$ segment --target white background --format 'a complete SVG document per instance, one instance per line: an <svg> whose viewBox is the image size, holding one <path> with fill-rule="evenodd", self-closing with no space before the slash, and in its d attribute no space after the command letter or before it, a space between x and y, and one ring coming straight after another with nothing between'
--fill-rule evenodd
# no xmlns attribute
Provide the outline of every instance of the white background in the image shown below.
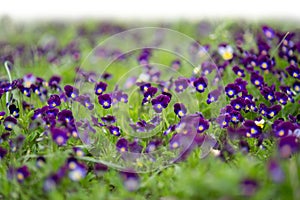
<svg viewBox="0 0 300 200"><path fill-rule="evenodd" d="M274 19L300 19L300 6L297 1L287 0L204 0L184 0L107 0L105 1L95 0L11 0L0 0L0 16L8 16L16 20L51 19L75 19L90 18L145 19L182 19L180 18L195 19L205 17L239 17L255 19L269 18Z"/></svg>

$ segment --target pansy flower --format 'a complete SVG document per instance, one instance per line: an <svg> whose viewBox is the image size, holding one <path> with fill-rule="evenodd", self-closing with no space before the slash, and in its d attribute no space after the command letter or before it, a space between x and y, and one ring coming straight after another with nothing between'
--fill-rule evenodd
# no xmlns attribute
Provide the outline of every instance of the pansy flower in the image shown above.
<svg viewBox="0 0 300 200"><path fill-rule="evenodd" d="M69 179L73 181L78 181L85 177L87 173L87 171L86 166L82 163L77 162L75 167L69 170L68 175Z"/></svg>
<svg viewBox="0 0 300 200"><path fill-rule="evenodd" d="M61 77L59 76L53 75L55 76L53 76L50 78L48 83L49 87L53 89L60 90L60 86L59 86L61 79Z"/></svg>
<svg viewBox="0 0 300 200"><path fill-rule="evenodd" d="M111 115L106 115L108 116L101 117L101 120L105 123L115 123L116 121L116 117Z"/></svg>
<svg viewBox="0 0 300 200"><path fill-rule="evenodd" d="M167 107L171 99L168 95L162 94L159 95L151 101L153 108L157 113L161 113L163 109Z"/></svg>
<svg viewBox="0 0 300 200"><path fill-rule="evenodd" d="M4 125L6 130L11 131L13 128L17 123L17 120L13 117L9 116L5 118L3 123Z"/></svg>
<svg viewBox="0 0 300 200"><path fill-rule="evenodd" d="M295 92L300 93L300 82L298 81L297 81L293 83L293 88Z"/></svg>
<svg viewBox="0 0 300 200"><path fill-rule="evenodd" d="M119 152L124 152L128 151L128 140L124 139L126 138L121 138L117 141L116 146L116 147Z"/></svg>
<svg viewBox="0 0 300 200"><path fill-rule="evenodd" d="M148 88L152 87L151 86L151 83L147 83L141 82L142 83L138 83L136 84L140 87L140 91L143 93L147 92Z"/></svg>
<svg viewBox="0 0 300 200"><path fill-rule="evenodd" d="M209 126L209 121L205 119L200 117L197 125L197 131L198 133L202 133L206 130L208 130Z"/></svg>
<svg viewBox="0 0 300 200"><path fill-rule="evenodd" d="M283 137L288 135L293 132L296 128L293 123L286 121L288 122L282 122L277 125L276 126L274 131L275 135L275 136L279 137Z"/></svg>
<svg viewBox="0 0 300 200"><path fill-rule="evenodd" d="M275 85L273 85L270 87L266 86L262 87L260 91L262 95L263 95L265 99L271 102L275 102L276 100L274 92L275 92Z"/></svg>
<svg viewBox="0 0 300 200"><path fill-rule="evenodd" d="M184 91L189 85L189 81L188 79L183 77L179 77L178 79L174 81L175 87L175 91L178 93L180 93Z"/></svg>
<svg viewBox="0 0 300 200"><path fill-rule="evenodd" d="M241 190L244 196L249 197L250 197L254 196L257 191L259 186L256 180L247 178L247 179L242 180L240 184L242 190Z"/></svg>
<svg viewBox="0 0 300 200"><path fill-rule="evenodd" d="M6 156L7 152L8 151L4 148L0 146L0 162L1 160L2 159Z"/></svg>
<svg viewBox="0 0 300 200"><path fill-rule="evenodd" d="M224 44L220 44L218 48L218 52L222 57L225 60L231 60L233 57L233 53L234 53L233 49L230 45Z"/></svg>
<svg viewBox="0 0 300 200"><path fill-rule="evenodd" d="M285 105L286 105L288 100L289 100L288 96L284 93L280 92L275 92L275 98L280 104Z"/></svg>
<svg viewBox="0 0 300 200"><path fill-rule="evenodd" d="M60 146L65 145L68 139L68 134L65 130L57 128L52 128L51 131L53 141L59 145Z"/></svg>
<svg viewBox="0 0 300 200"><path fill-rule="evenodd" d="M230 112L231 122L235 124L236 124L243 121L243 118L240 112L235 110L233 110Z"/></svg>
<svg viewBox="0 0 300 200"><path fill-rule="evenodd" d="M217 124L218 123L221 128L225 128L229 126L228 125L231 120L231 118L229 114L223 114L219 115L216 119Z"/></svg>
<svg viewBox="0 0 300 200"><path fill-rule="evenodd" d="M156 126L156 125L149 123L148 124L145 120L141 120L139 121L134 124L129 124L132 129L136 132L145 132L153 130Z"/></svg>
<svg viewBox="0 0 300 200"><path fill-rule="evenodd" d="M160 140L155 139L157 140L153 140L148 143L145 151L146 153L150 153L155 151L158 147L158 146L162 144L162 141Z"/></svg>
<svg viewBox="0 0 300 200"><path fill-rule="evenodd" d="M144 97L142 101L142 105L144 105L150 101L154 96L157 92L157 88L153 87L150 86L147 90L148 91L144 92Z"/></svg>
<svg viewBox="0 0 300 200"><path fill-rule="evenodd" d="M246 131L245 136L248 137L256 137L262 133L262 131L261 127L256 124L255 121L250 120L246 120L243 124L244 127L246 127Z"/></svg>
<svg viewBox="0 0 300 200"><path fill-rule="evenodd" d="M9 106L9 110L11 115L16 118L20 117L19 116L19 108L17 108L15 104L13 104Z"/></svg>
<svg viewBox="0 0 300 200"><path fill-rule="evenodd" d="M104 93L102 92L105 92L107 87L107 84L104 82L98 82L100 83L96 83L95 86L94 90L96 95L100 95Z"/></svg>
<svg viewBox="0 0 300 200"><path fill-rule="evenodd" d="M125 188L129 191L134 191L138 189L140 184L140 180L138 175L135 171L131 170L128 170L121 172L121 175L123 179L123 183Z"/></svg>
<svg viewBox="0 0 300 200"><path fill-rule="evenodd" d="M266 70L270 70L272 67L272 63L269 57L270 56L264 55L262 55L258 57L258 65L259 65L261 69L265 71Z"/></svg>
<svg viewBox="0 0 300 200"><path fill-rule="evenodd" d="M271 27L264 25L262 26L262 30L267 39L271 40L272 39L275 37L275 32Z"/></svg>
<svg viewBox="0 0 300 200"><path fill-rule="evenodd" d="M24 87L23 85L19 85L18 87L22 94L23 94L28 97L32 96L31 95L30 89L32 88L28 87Z"/></svg>
<svg viewBox="0 0 300 200"><path fill-rule="evenodd" d="M171 67L175 70L178 70L181 66L181 61L179 59L175 59L177 60L173 60L171 63Z"/></svg>
<svg viewBox="0 0 300 200"><path fill-rule="evenodd" d="M176 115L180 118L184 116L187 112L187 110L183 103L175 103L174 106L174 111Z"/></svg>
<svg viewBox="0 0 300 200"><path fill-rule="evenodd" d="M116 126L111 125L109 126L108 127L109 131L112 135L117 136L117 137L121 135L121 133L120 128Z"/></svg>
<svg viewBox="0 0 300 200"><path fill-rule="evenodd" d="M229 84L228 84L225 88L226 95L230 98L232 98L240 92L240 87L238 85L231 83Z"/></svg>
<svg viewBox="0 0 300 200"><path fill-rule="evenodd" d="M18 182L22 183L24 180L30 176L30 173L28 167L25 165L21 167L16 170L16 177L18 181Z"/></svg>
<svg viewBox="0 0 300 200"><path fill-rule="evenodd" d="M26 74L23 78L24 83L23 81L23 83L26 88L30 88L32 84L36 82L36 77L32 74Z"/></svg>
<svg viewBox="0 0 300 200"><path fill-rule="evenodd" d="M267 118L271 119L272 118L277 115L280 111L281 110L281 106L279 105L274 105L272 106L267 109Z"/></svg>
<svg viewBox="0 0 300 200"><path fill-rule="evenodd" d="M90 97L86 95L81 95L77 97L76 100L77 101L82 105L90 110L93 110L94 108L94 104L92 104Z"/></svg>
<svg viewBox="0 0 300 200"><path fill-rule="evenodd" d="M201 77L197 78L197 79L193 81L193 85L196 89L197 91L201 93L204 92L204 91L207 86L207 79L204 77Z"/></svg>
<svg viewBox="0 0 300 200"><path fill-rule="evenodd" d="M46 161L45 157L43 156L38 156L36 159L36 166L39 168L43 167L45 165Z"/></svg>
<svg viewBox="0 0 300 200"><path fill-rule="evenodd" d="M74 119L73 114L71 110L70 110L65 109L61 111L57 114L57 118L59 122L60 121L66 124L71 123L75 122L74 121Z"/></svg>
<svg viewBox="0 0 300 200"><path fill-rule="evenodd" d="M76 88L70 85L66 85L64 88L65 93L68 98L76 99L74 98L78 97L79 93L79 90Z"/></svg>
<svg viewBox="0 0 300 200"><path fill-rule="evenodd" d="M109 94L102 94L98 95L98 100L99 104L101 104L104 109L107 109L111 107L112 100Z"/></svg>
<svg viewBox="0 0 300 200"><path fill-rule="evenodd" d="M231 103L231 105L234 109L239 111L244 108L245 104L245 102L243 98L242 97L238 97L235 99L231 100L230 105Z"/></svg>
<svg viewBox="0 0 300 200"><path fill-rule="evenodd" d="M232 69L234 73L240 77L245 77L245 75L244 70L238 67L239 66L234 66Z"/></svg>
<svg viewBox="0 0 300 200"><path fill-rule="evenodd" d="M111 96L113 103L121 102L126 103L128 102L128 95L122 91L120 90L118 90L113 92L112 91Z"/></svg>
<svg viewBox="0 0 300 200"><path fill-rule="evenodd" d="M31 90L36 94L39 96L43 95L42 94L40 90L40 86L33 84L31 86Z"/></svg>
<svg viewBox="0 0 300 200"><path fill-rule="evenodd" d="M212 104L210 103L216 102L221 94L221 88L217 88L219 89L216 89L208 93L208 97L206 102L208 103L206 104Z"/></svg>
<svg viewBox="0 0 300 200"><path fill-rule="evenodd" d="M261 76L257 73L256 72L252 72L251 75L250 79L252 84L256 86L257 87L259 87L263 85L264 84L264 80L262 76Z"/></svg>
<svg viewBox="0 0 300 200"><path fill-rule="evenodd" d="M300 149L300 147L299 138L298 138L295 136L288 136L280 138L278 146L279 153L282 158L288 158L293 154L299 151Z"/></svg>
<svg viewBox="0 0 300 200"><path fill-rule="evenodd" d="M3 120L6 113L5 111L1 111L0 114L0 121Z"/></svg>
<svg viewBox="0 0 300 200"><path fill-rule="evenodd" d="M286 70L289 74L291 76L297 79L300 79L300 71L299 67L298 67L294 65L290 65L290 66L286 68Z"/></svg>
<svg viewBox="0 0 300 200"><path fill-rule="evenodd" d="M276 160L270 160L268 163L267 169L268 167L268 172L272 180L276 183L280 183L284 180L285 176L284 172L280 165L279 164Z"/></svg>
<svg viewBox="0 0 300 200"><path fill-rule="evenodd" d="M59 106L61 103L60 97L58 95L54 94L53 96L52 94L48 100L48 104L50 108L53 108Z"/></svg>

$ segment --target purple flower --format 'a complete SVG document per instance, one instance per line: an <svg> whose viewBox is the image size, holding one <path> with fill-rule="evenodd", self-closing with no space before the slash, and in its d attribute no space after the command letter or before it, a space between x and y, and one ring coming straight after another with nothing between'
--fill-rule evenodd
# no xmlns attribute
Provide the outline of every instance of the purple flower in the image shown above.
<svg viewBox="0 0 300 200"><path fill-rule="evenodd" d="M1 111L0 114L0 121L3 120L6 113L5 111Z"/></svg>
<svg viewBox="0 0 300 200"><path fill-rule="evenodd" d="M156 111L154 112L161 113L162 111L162 109L166 108L168 105L170 101L171 100L169 96L164 94L161 94L159 95L151 101L153 108Z"/></svg>
<svg viewBox="0 0 300 200"><path fill-rule="evenodd" d="M263 95L265 99L271 102L275 102L276 101L274 91L275 93L275 87L273 84L271 87L267 87L267 86L262 87L260 91L262 95Z"/></svg>
<svg viewBox="0 0 300 200"><path fill-rule="evenodd" d="M116 147L119 152L124 152L128 151L128 140L124 139L126 138L121 138L117 141L116 146Z"/></svg>
<svg viewBox="0 0 300 200"><path fill-rule="evenodd" d="M100 83L96 83L94 90L96 95L100 95L104 92L106 91L107 85L105 82L98 82Z"/></svg>
<svg viewBox="0 0 300 200"><path fill-rule="evenodd" d="M144 92L144 97L142 101L142 105L144 105L150 101L154 96L157 92L157 88L153 87L150 86L147 90L148 91Z"/></svg>
<svg viewBox="0 0 300 200"><path fill-rule="evenodd" d="M25 165L17 169L16 174L16 175L18 182L22 183L24 180L25 179L29 177L30 175L30 173L27 166Z"/></svg>
<svg viewBox="0 0 300 200"><path fill-rule="evenodd" d="M85 95L80 95L80 96L76 98L76 102L77 101L82 105L90 110L93 110L94 108L94 104L92 104L89 96Z"/></svg>
<svg viewBox="0 0 300 200"><path fill-rule="evenodd" d="M279 105L275 105L270 107L266 110L268 111L267 114L267 118L271 119L272 118L278 114L281 110L281 106Z"/></svg>
<svg viewBox="0 0 300 200"><path fill-rule="evenodd" d="M297 81L293 83L293 88L295 92L300 93L300 82L298 81Z"/></svg>
<svg viewBox="0 0 300 200"><path fill-rule="evenodd" d="M158 146L162 144L162 141L160 140L153 140L148 143L145 151L147 152L145 153L150 153L155 151L158 147Z"/></svg>
<svg viewBox="0 0 300 200"><path fill-rule="evenodd" d="M264 80L262 76L261 76L257 73L256 72L252 72L251 75L250 79L252 84L256 86L257 87L259 87L263 85L264 84Z"/></svg>
<svg viewBox="0 0 300 200"><path fill-rule="evenodd" d="M280 103L283 105L286 105L289 98L288 97L285 93L279 92L275 92L275 99Z"/></svg>
<svg viewBox="0 0 300 200"><path fill-rule="evenodd" d="M141 92L144 93L148 91L148 88L152 87L151 86L151 84L149 83L137 83L137 84L140 88Z"/></svg>
<svg viewBox="0 0 300 200"><path fill-rule="evenodd" d="M241 187L243 195L248 196L246 197L250 197L254 195L258 189L258 184L256 180L250 179L244 179L241 183Z"/></svg>
<svg viewBox="0 0 300 200"><path fill-rule="evenodd" d="M17 87L19 88L19 89L25 96L30 97L31 96L30 87L29 88L27 87L23 87L25 86L21 85Z"/></svg>
<svg viewBox="0 0 300 200"><path fill-rule="evenodd" d="M131 170L129 170L121 172L121 175L123 179L123 183L125 188L129 191L134 191L138 189L140 184L140 180L138 175L135 171Z"/></svg>
<svg viewBox="0 0 300 200"><path fill-rule="evenodd" d="M116 117L111 115L106 115L108 116L101 117L101 120L105 123L115 123L116 121Z"/></svg>
<svg viewBox="0 0 300 200"><path fill-rule="evenodd" d="M245 136L248 137L256 137L262 133L261 127L257 125L254 121L250 120L246 120L243 124L243 125L246 129L246 131Z"/></svg>
<svg viewBox="0 0 300 200"><path fill-rule="evenodd" d="M111 97L113 101L113 103L121 102L126 103L128 102L128 95L122 91L118 90L119 91L115 91L110 95L113 97Z"/></svg>
<svg viewBox="0 0 300 200"><path fill-rule="evenodd" d="M231 83L232 84L228 84L225 88L226 95L230 98L232 98L240 92L240 87L238 85Z"/></svg>
<svg viewBox="0 0 300 200"><path fill-rule="evenodd" d="M244 70L238 67L239 66L234 66L232 69L234 73L240 77L245 77L245 75Z"/></svg>
<svg viewBox="0 0 300 200"><path fill-rule="evenodd" d="M198 133L202 133L206 130L208 130L209 126L209 121L208 121L205 119L201 117L200 116L197 126L197 131Z"/></svg>
<svg viewBox="0 0 300 200"><path fill-rule="evenodd" d="M216 102L221 94L221 88L217 88L219 89L216 89L212 91L209 93L208 92L208 97L206 102L208 103L206 104L209 104L213 102Z"/></svg>
<svg viewBox="0 0 300 200"><path fill-rule="evenodd" d="M179 103L175 103L174 106L174 111L176 115L180 118L184 116L187 112L187 110L185 106L183 105L185 104Z"/></svg>
<svg viewBox="0 0 300 200"><path fill-rule="evenodd" d="M271 160L268 162L268 166L267 166L269 174L272 180L277 183L281 183L285 178L285 175L281 167L276 160Z"/></svg>
<svg viewBox="0 0 300 200"><path fill-rule="evenodd" d="M74 123L74 119L72 111L65 109L63 110L62 111L58 113L58 120L64 123L65 124Z"/></svg>
<svg viewBox="0 0 300 200"><path fill-rule="evenodd" d="M62 129L56 128L52 128L51 130L52 138L55 143L60 146L65 145L68 139L68 135L66 131Z"/></svg>
<svg viewBox="0 0 300 200"><path fill-rule="evenodd" d="M275 36L275 32L271 27L264 25L262 26L262 30L264 34L267 38L268 39L273 39Z"/></svg>
<svg viewBox="0 0 300 200"><path fill-rule="evenodd" d="M242 97L238 97L235 99L231 100L230 105L231 103L231 105L234 109L239 111L244 108L245 104L245 102L243 98Z"/></svg>
<svg viewBox="0 0 300 200"><path fill-rule="evenodd" d="M121 135L121 133L119 127L111 125L109 126L108 127L109 131L112 135L117 136L117 137Z"/></svg>
<svg viewBox="0 0 300 200"><path fill-rule="evenodd" d="M66 96L69 98L76 99L74 98L78 97L79 93L79 90L76 88L70 85L66 85L64 88Z"/></svg>
<svg viewBox="0 0 300 200"><path fill-rule="evenodd" d="M291 76L297 79L300 79L300 71L299 67L298 67L294 65L290 65L290 66L286 68L286 70L289 74Z"/></svg>
<svg viewBox="0 0 300 200"><path fill-rule="evenodd" d="M188 79L183 77L179 77L178 79L174 81L175 87L175 91L178 93L180 93L184 91L189 85L189 81Z"/></svg>
<svg viewBox="0 0 300 200"><path fill-rule="evenodd" d="M5 127L6 130L11 131L16 124L17 124L17 120L14 118L10 116L9 116L5 118L3 123Z"/></svg>
<svg viewBox="0 0 300 200"><path fill-rule="evenodd" d="M6 156L7 152L8 151L4 148L0 146L0 160L4 158Z"/></svg>
<svg viewBox="0 0 300 200"><path fill-rule="evenodd" d="M272 63L269 57L270 56L264 55L262 55L258 57L258 64L262 70L270 70L272 67Z"/></svg>
<svg viewBox="0 0 300 200"><path fill-rule="evenodd" d="M9 106L9 110L11 115L16 118L20 117L19 116L19 108L17 108L15 104L13 104Z"/></svg>
<svg viewBox="0 0 300 200"><path fill-rule="evenodd" d="M49 79L49 83L47 84L51 87L49 88L56 89L60 89L59 84L61 80L61 77L55 75L53 76Z"/></svg>
<svg viewBox="0 0 300 200"><path fill-rule="evenodd" d="M197 78L197 79L193 81L193 85L196 89L197 91L201 93L204 92L204 91L207 86L207 79L204 77L201 77Z"/></svg>
<svg viewBox="0 0 300 200"><path fill-rule="evenodd" d="M43 167L46 162L46 161L45 157L42 156L38 156L40 157L37 157L36 162L36 166L39 168Z"/></svg>
<svg viewBox="0 0 300 200"><path fill-rule="evenodd" d="M54 94L53 96L52 94L48 100L48 104L50 108L53 108L59 106L61 103L60 97L58 95Z"/></svg>
<svg viewBox="0 0 300 200"><path fill-rule="evenodd" d="M275 136L280 137L284 137L288 135L293 132L296 128L293 123L289 122L282 122L280 123L275 126L275 131L274 129L275 135Z"/></svg>
<svg viewBox="0 0 300 200"><path fill-rule="evenodd" d="M69 170L68 175L69 179L73 181L78 181L85 177L87 173L87 171L86 166L82 163L76 162L75 167Z"/></svg>
<svg viewBox="0 0 300 200"><path fill-rule="evenodd" d="M216 118L216 122L220 125L221 128L225 128L229 126L228 125L231 120L231 118L229 114L225 114L221 115Z"/></svg>
<svg viewBox="0 0 300 200"><path fill-rule="evenodd" d="M107 109L111 107L112 100L109 94L102 94L98 95L98 100L99 104L101 104L104 109Z"/></svg>
<svg viewBox="0 0 300 200"><path fill-rule="evenodd" d="M239 111L233 110L230 112L231 120L231 122L235 124L236 124L243 121L243 118Z"/></svg>
<svg viewBox="0 0 300 200"><path fill-rule="evenodd" d="M278 147L280 156L283 158L288 158L293 154L299 151L300 147L299 138L298 138L295 136L285 136L287 137L282 137L279 141Z"/></svg>

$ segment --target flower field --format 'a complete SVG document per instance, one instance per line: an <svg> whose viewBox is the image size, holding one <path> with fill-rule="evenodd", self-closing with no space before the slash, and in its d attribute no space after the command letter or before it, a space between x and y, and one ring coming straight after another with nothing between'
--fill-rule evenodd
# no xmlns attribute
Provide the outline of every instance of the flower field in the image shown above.
<svg viewBox="0 0 300 200"><path fill-rule="evenodd" d="M52 21L28 23L14 22L4 17L0 23L0 199L158 199L165 200L190 199L300 199L300 94L300 32L296 22L264 21L240 21L236 19L217 20L181 21L166 23L102 21L91 20L63 22Z"/></svg>

